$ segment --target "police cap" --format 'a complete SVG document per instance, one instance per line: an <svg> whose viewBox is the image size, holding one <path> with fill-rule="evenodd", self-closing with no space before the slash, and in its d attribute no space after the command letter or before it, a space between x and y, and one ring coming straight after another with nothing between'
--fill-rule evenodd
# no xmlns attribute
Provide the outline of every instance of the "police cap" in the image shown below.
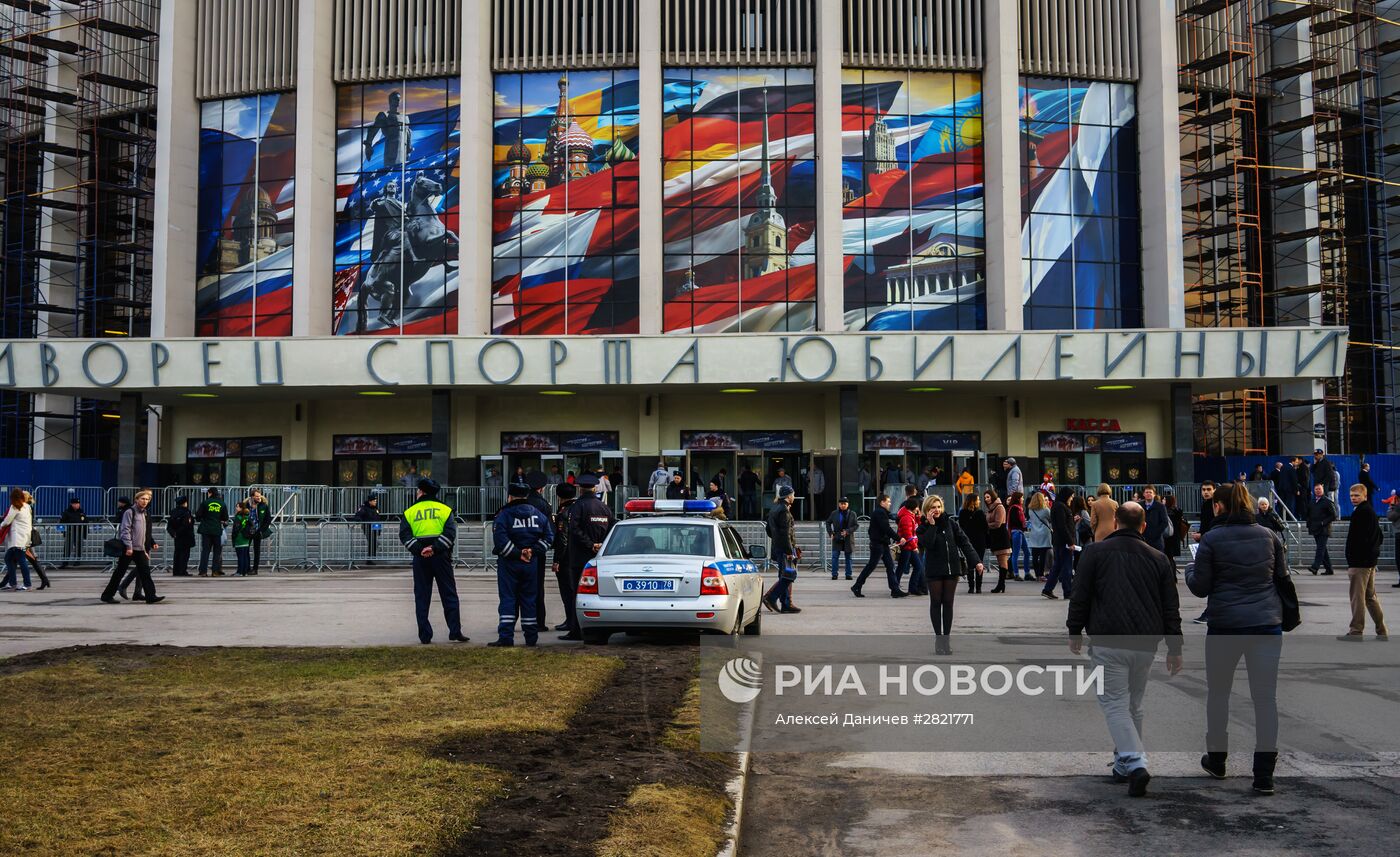
<svg viewBox="0 0 1400 857"><path fill-rule="evenodd" d="M546 477L541 471L531 471L525 475L525 483L531 490L540 491L546 484Z"/></svg>
<svg viewBox="0 0 1400 857"><path fill-rule="evenodd" d="M571 499L576 497L577 493L577 489L573 484L567 483L562 483L556 486L556 496L560 499Z"/></svg>
<svg viewBox="0 0 1400 857"><path fill-rule="evenodd" d="M512 482L508 487L508 495L511 497L518 497L522 498L530 495L531 489L528 484Z"/></svg>
<svg viewBox="0 0 1400 857"><path fill-rule="evenodd" d="M600 481L597 475L590 473L582 473L576 480L577 486L582 489L594 489L599 485Z"/></svg>
<svg viewBox="0 0 1400 857"><path fill-rule="evenodd" d="M442 487L437 481L430 478L422 478L417 483L417 488L425 494L432 497L436 497Z"/></svg>

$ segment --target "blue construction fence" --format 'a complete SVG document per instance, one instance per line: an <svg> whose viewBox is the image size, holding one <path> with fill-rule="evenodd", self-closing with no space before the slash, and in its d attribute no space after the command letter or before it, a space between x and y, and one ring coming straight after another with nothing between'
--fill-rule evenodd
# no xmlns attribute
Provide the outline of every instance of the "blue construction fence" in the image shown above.
<svg viewBox="0 0 1400 857"><path fill-rule="evenodd" d="M1370 464L1370 474L1379 489L1373 503L1377 511L1383 514L1385 507L1380 504L1380 499L1389 496L1393 490L1400 491L1400 454L1376 454L1367 456L1351 455L1328 455L1327 458L1337 467L1341 489L1338 493L1338 503L1342 517L1350 516L1353 508L1348 493L1349 487L1357 482L1363 460ZM1196 459L1196 481L1229 482L1243 472L1248 476L1252 475L1255 467L1263 465L1266 475L1272 472L1276 461L1287 462L1291 456L1247 456L1205 457ZM1309 454L1304 458L1310 465L1313 457Z"/></svg>

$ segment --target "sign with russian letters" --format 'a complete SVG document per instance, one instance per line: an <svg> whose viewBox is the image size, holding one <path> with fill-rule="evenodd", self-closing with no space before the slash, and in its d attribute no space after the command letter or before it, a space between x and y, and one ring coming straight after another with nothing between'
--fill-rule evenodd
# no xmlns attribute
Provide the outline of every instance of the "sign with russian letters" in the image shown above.
<svg viewBox="0 0 1400 857"><path fill-rule="evenodd" d="M1112 432L1117 432L1121 431L1119 420L1115 419L1100 418L1090 419L1071 418L1066 420L1066 431Z"/></svg>
<svg viewBox="0 0 1400 857"><path fill-rule="evenodd" d="M122 392L140 392L155 400L191 392L219 396L271 386L321 395L370 389L391 392L428 388L633 386L647 389L666 385L996 384L1051 381L1114 386L1154 382L1188 382L1200 388L1230 389L1294 380L1338 377L1344 368L1348 332L1343 328L1301 328L919 333L735 334L560 338L536 337L324 337L114 340L53 339L0 342L0 389L115 398Z"/></svg>

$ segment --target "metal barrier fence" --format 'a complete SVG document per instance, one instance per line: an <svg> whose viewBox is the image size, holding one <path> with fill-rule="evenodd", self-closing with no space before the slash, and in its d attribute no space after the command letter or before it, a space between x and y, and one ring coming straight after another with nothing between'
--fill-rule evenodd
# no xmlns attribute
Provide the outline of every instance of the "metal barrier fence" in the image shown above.
<svg viewBox="0 0 1400 857"><path fill-rule="evenodd" d="M83 565L108 565L112 560L103 553L103 542L116 536L116 525L104 521L85 524L36 524L35 529L42 543L34 548L35 554L46 566L61 564L65 562Z"/></svg>

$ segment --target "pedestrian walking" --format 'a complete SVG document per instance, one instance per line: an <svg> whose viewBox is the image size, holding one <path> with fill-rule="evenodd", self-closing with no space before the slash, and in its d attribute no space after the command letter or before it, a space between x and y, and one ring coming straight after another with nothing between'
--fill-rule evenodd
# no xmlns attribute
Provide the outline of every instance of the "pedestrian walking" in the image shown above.
<svg viewBox="0 0 1400 857"><path fill-rule="evenodd" d="M1006 489L1008 498L1016 494L1024 494L1024 476L1014 457L1009 457L1002 462L1006 472Z"/></svg>
<svg viewBox="0 0 1400 857"><path fill-rule="evenodd" d="M1366 491L1366 499L1367 503L1371 503L1375 498L1379 496L1379 489L1371 475L1370 470L1370 462L1362 462L1358 478L1358 483L1362 485Z"/></svg>
<svg viewBox="0 0 1400 857"><path fill-rule="evenodd" d="M570 600L576 599L577 589L586 564L597 556L616 521L614 513L596 494L597 480L595 476L585 473L576 481L580 496L569 509L567 557L569 564L571 586ZM584 639L577 618L576 609L567 613L573 624L561 639L575 641Z"/></svg>
<svg viewBox="0 0 1400 857"><path fill-rule="evenodd" d="M792 588L797 575L797 564L801 557L801 550L797 547L795 535L795 521L791 509L796 494L790 485L778 485L777 497L770 510L766 526L771 545L770 556L777 562L777 581L761 599L764 606L771 611L781 613L800 613L801 609L792 603Z"/></svg>
<svg viewBox="0 0 1400 857"><path fill-rule="evenodd" d="M922 518L920 492L915 484L905 484L905 498L896 515L896 530L901 541L901 545L896 572L896 581L902 580L907 571L909 575L905 590L908 595L926 595L927 591L922 558L919 553L916 532Z"/></svg>
<svg viewBox="0 0 1400 857"><path fill-rule="evenodd" d="M1104 540L1111 534L1120 528L1115 514L1119 504L1113 499L1111 487L1106 483L1100 483L1097 488L1095 499L1089 504L1090 520L1092 531L1092 540L1096 542Z"/></svg>
<svg viewBox="0 0 1400 857"><path fill-rule="evenodd" d="M916 531L924 566L930 601L930 617L936 638L936 654L952 655L950 635L953 619L955 596L963 574L975 575L983 572L985 568L972 543L952 515L947 514L942 498L935 494L925 499L921 508L923 521Z"/></svg>
<svg viewBox="0 0 1400 857"><path fill-rule="evenodd" d="M1144 797L1150 780L1143 738L1143 703L1152 664L1161 641L1167 641L1167 674L1175 676L1182 670L1183 639L1174 565L1144 539L1146 520L1144 509L1134 501L1114 507L1115 530L1083 548L1067 616L1070 651L1077 655L1083 650L1082 633L1090 634L1089 657L1104 677L1098 700L1114 744L1113 779L1128 784L1129 796Z"/></svg>
<svg viewBox="0 0 1400 857"><path fill-rule="evenodd" d="M1073 560L1078 547L1075 520L1069 504L1075 495L1073 488L1065 487L1056 497L1052 505L1050 514L1051 520L1052 566L1041 594L1048 599L1056 600L1054 589L1058 581L1065 598L1069 598L1072 592Z"/></svg>
<svg viewBox="0 0 1400 857"><path fill-rule="evenodd" d="M1009 565L1009 570L1013 579L1020 581L1034 577L1031 552L1026 537L1028 524L1023 494L1018 491L1009 495L1007 504L1008 516L1008 525L1011 534L1012 544Z"/></svg>
<svg viewBox="0 0 1400 857"><path fill-rule="evenodd" d="M224 527L230 519L228 508L221 498L217 488L211 487L206 491L207 497L195 513L196 528L201 540L201 551L198 576L223 576L222 567L222 545L224 533ZM212 556L212 572L209 570Z"/></svg>
<svg viewBox="0 0 1400 857"><path fill-rule="evenodd" d="M1367 488L1359 482L1351 486L1349 493L1354 508L1346 540L1346 557L1348 569L1351 618L1348 633L1337 638L1351 643L1363 640L1366 615L1370 615L1378 640L1388 640L1388 632L1384 615L1375 590L1375 577L1384 538L1378 516L1370 502Z"/></svg>
<svg viewBox="0 0 1400 857"><path fill-rule="evenodd" d="M1313 500L1307 511L1306 523L1309 534L1314 538L1316 547L1314 557L1309 567L1310 574L1319 575L1319 567L1324 568L1323 575L1332 575L1334 571L1328 549L1328 544L1332 530L1332 524L1338 519L1337 508L1326 495L1323 484L1319 483L1313 486Z"/></svg>
<svg viewBox="0 0 1400 857"><path fill-rule="evenodd" d="M663 460L658 462L655 470L651 473L648 484L648 493L655 499L664 499L667 486L671 480L671 475Z"/></svg>
<svg viewBox="0 0 1400 857"><path fill-rule="evenodd" d="M1314 452L1311 470L1313 486L1322 486L1329 500L1336 506L1338 500L1339 476L1334 464L1325 454L1321 448L1316 448Z"/></svg>
<svg viewBox="0 0 1400 857"><path fill-rule="evenodd" d="M1160 501L1165 509L1167 517L1167 525L1163 542L1164 551L1173 562L1180 556L1186 535L1189 531L1189 524L1179 507L1175 495L1167 494Z"/></svg>
<svg viewBox="0 0 1400 857"><path fill-rule="evenodd" d="M69 500L67 508L60 515L59 523L64 535L63 558L59 568L67 568L81 563L82 549L86 536L88 520L79 498L74 497Z"/></svg>
<svg viewBox="0 0 1400 857"><path fill-rule="evenodd" d="M149 604L158 603L166 599L157 594L150 570L150 554L159 548L154 538L154 532L149 520L148 508L153 492L143 489L135 495L133 505L123 512L118 529L118 537L123 544L124 552L112 574L100 600L106 603L119 603L114 596L129 565L134 566L136 577L135 597Z"/></svg>
<svg viewBox="0 0 1400 857"><path fill-rule="evenodd" d="M546 555L555 537L549 517L533 505L530 499L531 489L528 484L512 483L508 488L508 501L495 516L492 529L493 553L497 558L497 574L499 601L497 639L486 645L493 647L514 647L517 615L526 647L537 646L539 626L537 616L539 593L537 579L538 557Z"/></svg>
<svg viewBox="0 0 1400 857"><path fill-rule="evenodd" d="M189 507L189 498L182 495L177 497L167 521L166 529L173 545L172 576L189 576L189 561L192 550L196 543L195 522Z"/></svg>
<svg viewBox="0 0 1400 857"><path fill-rule="evenodd" d="M1193 534L1193 538L1197 543L1212 528L1215 516L1215 505L1214 498L1218 485L1213 481L1207 480L1200 485L1201 509L1199 515L1199 530Z"/></svg>
<svg viewBox="0 0 1400 857"><path fill-rule="evenodd" d="M31 584L31 575L26 552L30 539L33 523L32 511L25 501L25 491L20 488L13 488L10 493L10 505L0 523L0 543L3 547L5 572L3 580L0 584L0 591L27 591Z"/></svg>
<svg viewBox="0 0 1400 857"><path fill-rule="evenodd" d="M1012 547L1009 525L1009 515L1006 507L1001 501L995 489L988 489L983 495L988 525L988 549L996 560L998 571L997 585L990 591L993 593L1004 593Z"/></svg>
<svg viewBox="0 0 1400 857"><path fill-rule="evenodd" d="M252 572L251 549L254 539L254 525L249 503L241 500L236 506L234 515L230 526L230 539L236 555L236 569L235 576L250 576Z"/></svg>
<svg viewBox="0 0 1400 857"><path fill-rule="evenodd" d="M434 634L428 615L435 583L449 633L449 641L468 642L461 629L459 600L452 565L452 558L457 532L453 509L437 500L441 485L431 478L422 478L416 484L416 502L406 509L399 529L399 539L411 555L416 619L420 643L429 644Z"/></svg>
<svg viewBox="0 0 1400 857"><path fill-rule="evenodd" d="M958 516L958 522L962 530L967 536L978 558L978 564L981 564L987 549L989 529L986 513L982 509L977 495L971 494L962 500L962 506ZM974 571L967 574L968 594L981 594L982 575Z"/></svg>
<svg viewBox="0 0 1400 857"><path fill-rule="evenodd" d="M354 520L363 522L362 531L366 542L368 562L374 562L379 552L379 538L382 525L383 515L378 506L378 496L372 493L363 502L354 515Z"/></svg>
<svg viewBox="0 0 1400 857"><path fill-rule="evenodd" d="M1207 633L1205 652L1207 691L1207 753L1201 757L1202 768L1213 778L1224 779L1228 752L1229 704L1237 666L1244 659L1255 718L1254 791L1273 794L1278 741L1277 676L1282 647L1282 634L1298 624L1296 592L1288 572L1282 542L1277 535L1256 524L1251 496L1242 483L1212 499L1219 515L1216 525L1201 540L1194 562L1186 566L1186 583L1193 594L1206 600Z"/></svg>
<svg viewBox="0 0 1400 857"><path fill-rule="evenodd" d="M728 520L729 514L730 498L724 490L720 476L717 475L708 482L705 499L711 500L717 505L713 516L721 520Z"/></svg>
<svg viewBox="0 0 1400 857"><path fill-rule="evenodd" d="M739 489L740 518L744 520L756 520L759 516L760 479L750 466L746 465L737 480Z"/></svg>
<svg viewBox="0 0 1400 857"><path fill-rule="evenodd" d="M975 489L976 479L971 470L970 466L964 466L955 483L955 488L961 503L967 496L975 496Z"/></svg>
<svg viewBox="0 0 1400 857"><path fill-rule="evenodd" d="M1074 517L1076 537L1076 544L1079 550L1074 553L1072 566L1077 569L1082 552L1082 548L1093 542L1094 535L1089 508L1084 495L1077 492L1070 502L1070 507Z"/></svg>
<svg viewBox="0 0 1400 857"><path fill-rule="evenodd" d="M1049 558L1052 545L1051 514L1048 501L1048 495L1043 492L1037 492L1031 496L1027 506L1027 518L1028 524L1026 543L1030 549L1032 558L1031 567L1028 571L1027 578L1039 581L1048 575Z"/></svg>
<svg viewBox="0 0 1400 857"><path fill-rule="evenodd" d="M868 524L869 558L850 590L857 597L864 597L862 591L863 585L878 563L885 566L891 597L898 598L905 597L906 593L899 588L895 567L891 554L891 544L899 539L896 524L890 513L891 499L888 494L882 494L876 498L876 504L871 513Z"/></svg>
<svg viewBox="0 0 1400 857"><path fill-rule="evenodd" d="M827 519L825 527L831 546L830 571L832 580L838 579L838 557L843 553L845 558L845 577L848 581L853 579L852 569L854 536L857 525L857 516L850 508L849 499L843 496L838 499L837 507Z"/></svg>
<svg viewBox="0 0 1400 857"><path fill-rule="evenodd" d="M34 508L34 497L27 489L24 493L24 500L30 511L32 521L37 523L31 527L29 542L25 547L25 554L28 561L39 578L40 584L36 590L42 590L52 587L43 563L33 549L42 545L42 540L40 529L37 525L38 518Z"/></svg>

